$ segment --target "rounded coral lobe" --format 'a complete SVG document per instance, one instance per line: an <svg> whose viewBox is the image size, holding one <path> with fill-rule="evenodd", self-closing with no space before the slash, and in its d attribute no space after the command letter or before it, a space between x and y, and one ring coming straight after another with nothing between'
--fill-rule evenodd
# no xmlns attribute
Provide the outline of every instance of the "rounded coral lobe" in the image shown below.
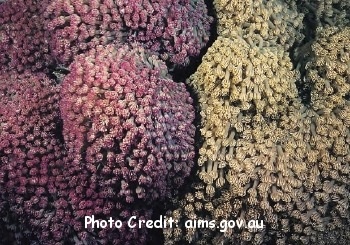
<svg viewBox="0 0 350 245"><path fill-rule="evenodd" d="M20 75L15 72L0 74L0 179L0 213L6 212L7 219L2 219L4 226L15 232L15 239L23 241L23 235L30 237L34 236L47 244L51 240L60 241L63 236L62 218L54 217L58 223L54 225L48 221L57 213L64 211L55 205L55 200L65 192L62 182L64 148L57 134L57 123L59 116L59 110L58 106L59 94L58 87L42 73L32 74L27 72Z"/></svg>
<svg viewBox="0 0 350 245"><path fill-rule="evenodd" d="M119 46L121 47L108 46L107 48L98 47L83 55L78 56L70 67L71 72L63 81L61 93L62 99L60 105L64 128L63 132L65 141L72 164L72 170L81 168L97 178L96 182L102 188L106 188L105 196L114 198L118 197L124 203L132 203L140 201L150 202L161 199L171 195L174 189L182 185L184 177L188 176L193 165L194 151L194 110L191 104L192 100L184 85L173 82L167 73L167 69L164 63L154 56L147 53L140 47Z"/></svg>

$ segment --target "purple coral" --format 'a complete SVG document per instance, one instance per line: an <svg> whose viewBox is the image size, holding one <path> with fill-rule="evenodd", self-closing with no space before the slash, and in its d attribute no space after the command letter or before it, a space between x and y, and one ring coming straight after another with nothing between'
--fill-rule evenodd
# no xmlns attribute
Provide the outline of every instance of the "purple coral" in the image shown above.
<svg viewBox="0 0 350 245"><path fill-rule="evenodd" d="M194 153L193 140L195 128L192 124L194 117L194 112L191 99L183 84L174 83L167 75L167 67L154 56L150 56L140 47L131 48L124 46L116 49L112 46L105 47L101 46L83 55L78 56L70 67L70 74L66 76L63 82L61 93L62 99L60 105L64 128L63 133L72 163L78 169L83 162L85 170L92 176L97 175L97 182L103 183L106 193L102 196L107 197L113 196L121 198L125 203L132 203L137 200L148 201L156 200L170 195L170 189L180 186L183 182L183 178L189 175L193 162Z"/></svg>
<svg viewBox="0 0 350 245"><path fill-rule="evenodd" d="M48 40L45 35L42 13L40 9L45 5L44 1L32 0L11 0L0 4L0 70L6 70L15 69L21 72L27 69L35 71L39 70L43 70L53 63L53 59L49 53L49 47Z"/></svg>
<svg viewBox="0 0 350 245"><path fill-rule="evenodd" d="M81 0L54 0L45 8L44 13L46 21L46 26L50 40L50 46L53 56L60 62L67 65L72 61L75 55L100 45L105 45L112 42L132 42L137 41L143 44L145 48L152 50L161 54L162 59L167 60L174 64L179 64L186 65L189 61L189 57L197 56L208 41L209 37L209 31L212 18L207 15L207 9L203 0L198 0L194 1L184 0L151 1L97 0L85 2Z"/></svg>
<svg viewBox="0 0 350 245"><path fill-rule="evenodd" d="M210 25L214 19L207 15L207 9L203 0L170 0L142 1L138 0L136 1L120 0L116 2L119 8L119 11L127 27L131 29L131 35L127 38L131 41L137 41L143 43L144 47L152 51L160 53L163 60L169 61L173 64L182 65L188 64L190 57L194 57L199 55L201 49L205 46L209 39Z"/></svg>
<svg viewBox="0 0 350 245"><path fill-rule="evenodd" d="M192 101L183 84L174 83L167 75L167 66L155 56L150 56L140 47L121 46L120 48L99 46L87 53L76 57L70 68L70 72L65 78L62 84L60 105L64 128L63 133L68 152L69 164L66 174L70 179L69 185L72 189L69 195L69 201L77 221L76 225L81 239L86 235L80 223L84 216L93 214L99 217L117 216L126 220L134 211L150 213L149 211L131 208L130 204L137 205L141 204L149 208L153 202L171 196L177 188L183 184L184 177L188 176L193 165L194 152L193 141L195 128L192 124L194 117ZM118 231L107 232L113 241L119 242L134 241L145 235L141 231ZM107 236L100 233L98 238L106 240ZM125 241L127 233L133 235Z"/></svg>
<svg viewBox="0 0 350 245"><path fill-rule="evenodd" d="M45 22L47 33L50 37L50 48L54 57L60 62L67 65L73 60L74 56L87 50L102 44L106 44L113 41L119 41L123 24L116 5L113 0L94 0L90 1L76 0L55 0L50 2L44 11Z"/></svg>
<svg viewBox="0 0 350 245"><path fill-rule="evenodd" d="M43 241L51 239L58 241L62 239L64 234L64 228L61 220L52 225L52 218L58 210L54 205L55 198L60 196L65 187L58 179L62 174L64 150L61 143L56 134L56 122L59 117L58 101L59 97L58 88L43 74L35 74L25 73L19 76L15 71L1 75L0 80L0 167L0 208L0 212L9 211L20 218L20 223L31 226L30 231ZM1 210L7 206L11 210Z"/></svg>
<svg viewBox="0 0 350 245"><path fill-rule="evenodd" d="M133 18L134 24L130 25L120 2L94 0L87 2L77 0L60 1L14 0L0 4L0 68L10 73L0 75L0 217L6 226L3 230L12 230L18 243L37 240L44 244L82 243L145 244L148 229L129 229L126 222L133 214L139 219L152 219L154 203L173 196L190 173L194 157L194 112L192 101L183 84L172 82L166 66L158 57L177 64L185 64L190 56L197 55L207 39L210 18L200 15L200 22L192 33L191 18L207 9L199 2L173 1L169 11L165 2L151 4L163 8L158 12L150 12L136 28L137 20ZM124 222L121 229L102 229L84 228L84 217L88 215L94 215L98 220L113 217ZM59 86L42 73L29 73L41 71L56 74L54 69L57 62L66 65L70 64L69 73ZM63 119L63 131L56 123ZM17 230L22 230L27 238L18 235ZM18 218L19 223L14 226L10 222ZM144 51L145 47L157 52ZM129 43L123 46L118 41ZM159 18L159 22L153 22L154 18ZM174 20L181 17L189 19ZM116 46L105 46L111 43Z"/></svg>

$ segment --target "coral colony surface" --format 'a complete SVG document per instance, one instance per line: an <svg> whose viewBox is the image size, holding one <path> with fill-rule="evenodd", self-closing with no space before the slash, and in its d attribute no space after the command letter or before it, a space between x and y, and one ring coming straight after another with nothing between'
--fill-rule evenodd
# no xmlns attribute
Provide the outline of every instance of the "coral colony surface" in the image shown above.
<svg viewBox="0 0 350 245"><path fill-rule="evenodd" d="M206 245L235 244L350 244L350 1L343 0L102 0L0 0L0 244L63 244L168 244L201 244ZM260 226L232 226L234 222L261 221ZM153 229L144 223L161 218L161 225Z"/></svg>

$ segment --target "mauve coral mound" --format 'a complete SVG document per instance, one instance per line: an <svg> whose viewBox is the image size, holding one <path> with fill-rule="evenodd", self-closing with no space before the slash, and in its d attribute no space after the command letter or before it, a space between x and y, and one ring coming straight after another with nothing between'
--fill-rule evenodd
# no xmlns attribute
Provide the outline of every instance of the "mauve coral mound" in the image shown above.
<svg viewBox="0 0 350 245"><path fill-rule="evenodd" d="M43 74L34 74L26 73L19 75L13 72L0 75L0 195L0 211L9 211L18 217L19 223L32 228L25 231L21 231L15 236L19 238L23 235L30 236L30 232L43 240L48 239L60 240L64 233L61 219L54 225L52 217L56 214L55 201L60 196L60 192L65 186L61 185L63 163L62 158L64 154L62 144L56 134L57 122L59 115L58 101L59 97L59 91L55 84ZM17 230L7 217L2 217L2 221L12 229ZM10 210L1 210L6 207Z"/></svg>
<svg viewBox="0 0 350 245"><path fill-rule="evenodd" d="M72 170L83 162L83 166L91 176L97 176L105 189L105 197L118 197L126 203L132 203L137 200L153 201L170 195L170 190L181 185L184 177L188 176L193 163L194 151L193 143L194 129L192 123L194 119L194 111L191 105L192 101L183 84L174 83L167 75L167 67L154 56L150 56L140 47L131 48L124 46L116 49L112 45L106 48L101 46L83 55L78 56L70 67L70 74L66 76L63 82L61 93L62 99L60 105L64 128L63 132L65 140L73 165Z"/></svg>
<svg viewBox="0 0 350 245"><path fill-rule="evenodd" d="M82 240L90 239L91 235L101 242L112 241L116 243L127 242L134 245L137 240L141 243L146 239L146 229L127 229L125 224L123 229L93 231L90 226L88 233L82 229L84 215L94 215L98 218L115 217L125 221L135 212L139 218L150 217L153 202L172 196L190 173L194 156L194 112L191 99L183 84L174 83L167 74L167 66L154 55L150 55L139 46L130 47L126 45L117 47L113 46L99 46L85 54L77 56L69 68L70 72L62 82L60 107L63 124L63 134L68 154L66 175L69 179L69 201L75 217L74 228Z"/></svg>

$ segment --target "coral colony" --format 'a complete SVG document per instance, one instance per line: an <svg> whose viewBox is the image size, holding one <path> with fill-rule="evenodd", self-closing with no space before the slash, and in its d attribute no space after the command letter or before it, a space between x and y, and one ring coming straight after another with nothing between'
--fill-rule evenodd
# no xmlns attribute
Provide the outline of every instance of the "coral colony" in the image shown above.
<svg viewBox="0 0 350 245"><path fill-rule="evenodd" d="M245 1L221 0L187 0L0 0L0 244L130 244L201 244L205 245L234 244L350 244L350 2L343 0L249 0ZM179 73L193 69L193 74L181 81ZM159 229L156 235L151 229ZM192 69L197 60L200 64Z"/></svg>
<svg viewBox="0 0 350 245"><path fill-rule="evenodd" d="M142 226L134 229L133 220L151 220L154 204L164 202L176 195L194 165L195 150L194 143L195 126L193 101L183 82L173 82L167 66L185 66L191 57L197 56L209 39L209 29L213 18L208 16L204 1L134 1L132 5L127 1L40 1L14 0L0 4L0 91L1 95L0 130L0 193L1 243L76 244L144 244L147 240L148 227ZM85 219L92 216L99 220L112 217L122 223L122 227L93 227Z"/></svg>

